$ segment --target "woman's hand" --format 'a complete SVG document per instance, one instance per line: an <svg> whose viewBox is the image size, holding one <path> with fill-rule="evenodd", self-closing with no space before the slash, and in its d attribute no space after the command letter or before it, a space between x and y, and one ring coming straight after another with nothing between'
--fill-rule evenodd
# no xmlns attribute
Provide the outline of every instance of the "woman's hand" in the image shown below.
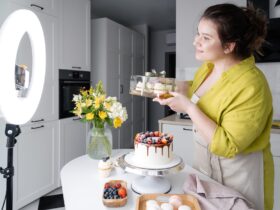
<svg viewBox="0 0 280 210"><path fill-rule="evenodd" d="M172 95L174 96L167 99L161 99L158 97L153 99L153 101L155 101L162 105L166 105L170 107L173 111L178 112L184 113L188 113L189 108L195 105L188 99L188 98L181 94L176 92L170 92L171 96Z"/></svg>

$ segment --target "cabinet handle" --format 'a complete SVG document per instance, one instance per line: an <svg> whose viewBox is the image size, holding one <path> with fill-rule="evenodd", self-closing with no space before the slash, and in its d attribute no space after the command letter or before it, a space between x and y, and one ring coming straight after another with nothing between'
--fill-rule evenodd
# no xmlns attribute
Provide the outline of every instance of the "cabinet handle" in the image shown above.
<svg viewBox="0 0 280 210"><path fill-rule="evenodd" d="M42 10L45 8L43 7L42 7L36 4L30 4L31 7L36 7Z"/></svg>
<svg viewBox="0 0 280 210"><path fill-rule="evenodd" d="M36 127L31 127L31 129L36 129L43 128L45 126L43 125Z"/></svg>
<svg viewBox="0 0 280 210"><path fill-rule="evenodd" d="M192 131L192 129L187 128L183 128L184 131Z"/></svg>
<svg viewBox="0 0 280 210"><path fill-rule="evenodd" d="M120 93L123 94L123 88L124 90L122 83L120 86Z"/></svg>
<svg viewBox="0 0 280 210"><path fill-rule="evenodd" d="M71 120L75 121L80 120L80 118L74 118Z"/></svg>
<svg viewBox="0 0 280 210"><path fill-rule="evenodd" d="M43 120L45 119L41 119L39 120L31 120L32 123L39 122L45 121Z"/></svg>
<svg viewBox="0 0 280 210"><path fill-rule="evenodd" d="M73 69L81 69L81 67L77 66L72 66Z"/></svg>

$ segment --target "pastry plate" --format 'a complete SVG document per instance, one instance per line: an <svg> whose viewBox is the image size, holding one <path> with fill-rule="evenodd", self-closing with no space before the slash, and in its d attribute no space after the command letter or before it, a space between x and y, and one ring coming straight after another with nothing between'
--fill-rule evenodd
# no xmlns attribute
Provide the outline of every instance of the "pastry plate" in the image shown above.
<svg viewBox="0 0 280 210"><path fill-rule="evenodd" d="M136 203L136 210L146 210L146 201L151 200L156 200L159 205L163 203L167 203L169 199L170 196L175 195L176 195L181 198L183 205L187 205L191 207L192 210L201 210L198 200L194 197L190 195L186 194L144 194L140 196L139 196Z"/></svg>

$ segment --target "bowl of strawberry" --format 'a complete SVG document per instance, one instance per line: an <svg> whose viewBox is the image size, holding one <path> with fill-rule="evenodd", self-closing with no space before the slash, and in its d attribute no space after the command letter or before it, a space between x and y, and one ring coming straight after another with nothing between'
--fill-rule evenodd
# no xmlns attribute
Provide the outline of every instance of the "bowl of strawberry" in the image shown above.
<svg viewBox="0 0 280 210"><path fill-rule="evenodd" d="M104 185L103 194L102 200L103 198L103 204L108 207L119 207L124 206L127 202L127 185L125 181L121 180L112 180L108 182L107 181Z"/></svg>

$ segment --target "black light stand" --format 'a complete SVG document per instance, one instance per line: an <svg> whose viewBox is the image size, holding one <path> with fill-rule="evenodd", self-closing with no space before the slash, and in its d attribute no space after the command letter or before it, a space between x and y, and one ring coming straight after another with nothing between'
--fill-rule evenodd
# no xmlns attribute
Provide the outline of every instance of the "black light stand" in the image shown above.
<svg viewBox="0 0 280 210"><path fill-rule="evenodd" d="M5 134L7 137L7 145L6 143L7 151L7 166L4 170L1 166L0 169L0 173L3 174L4 178L6 178L6 210L12 210L13 208L13 178L14 174L13 157L13 150L14 146L16 143L17 142L15 138L16 137L21 133L20 127L17 125L10 124L6 124Z"/></svg>

